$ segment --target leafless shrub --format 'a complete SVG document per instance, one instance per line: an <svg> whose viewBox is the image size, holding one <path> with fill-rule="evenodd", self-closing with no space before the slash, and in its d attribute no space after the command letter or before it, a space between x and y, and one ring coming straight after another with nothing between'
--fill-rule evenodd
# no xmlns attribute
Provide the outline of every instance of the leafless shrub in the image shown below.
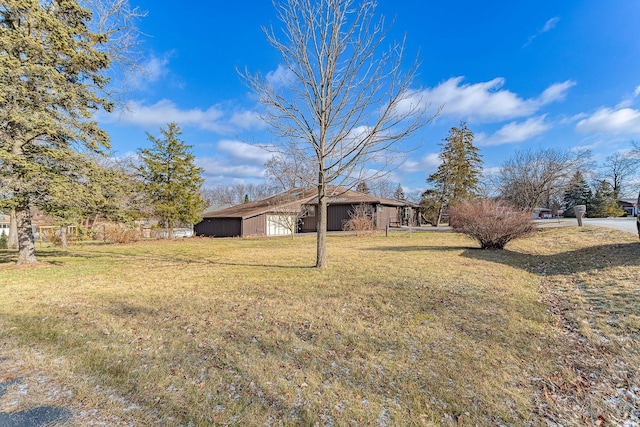
<svg viewBox="0 0 640 427"><path fill-rule="evenodd" d="M530 235L536 228L530 213L516 208L505 202L482 199L480 200L463 202L450 207L449 211L450 219L450 224L454 231L464 234L478 241L483 249L503 249L506 244L512 240Z"/></svg>
<svg viewBox="0 0 640 427"><path fill-rule="evenodd" d="M357 236L371 235L375 230L373 217L368 206L364 204L359 204L361 205L355 206L353 210L349 212L350 219L343 224L343 231L354 231Z"/></svg>
<svg viewBox="0 0 640 427"><path fill-rule="evenodd" d="M126 225L120 224L104 224L102 227L103 236L103 240L107 242L114 243L128 243L136 241L140 238L140 233L138 228L133 228Z"/></svg>

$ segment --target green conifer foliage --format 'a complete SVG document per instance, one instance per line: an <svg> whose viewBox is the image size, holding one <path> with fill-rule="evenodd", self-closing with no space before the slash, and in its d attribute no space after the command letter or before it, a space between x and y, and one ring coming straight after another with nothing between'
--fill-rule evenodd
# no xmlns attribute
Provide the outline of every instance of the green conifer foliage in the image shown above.
<svg viewBox="0 0 640 427"><path fill-rule="evenodd" d="M473 144L474 135L465 122L461 122L458 127L452 127L444 141L441 152L439 156L441 163L436 172L430 175L427 180L433 187L432 191L423 193L423 198L428 196L434 199L428 203L436 207L437 212L436 225L439 224L442 211L449 205L453 203L471 199L478 195L480 187L480 177L482 169L482 160L478 149ZM425 200L423 204L428 204Z"/></svg>
<svg viewBox="0 0 640 427"><path fill-rule="evenodd" d="M201 175L203 170L195 166L194 157L191 151L192 146L186 144L178 138L181 134L179 126L175 123L169 123L166 129L160 128L161 138L148 134L148 138L153 144L152 148L138 150L141 163L138 168L143 185L143 190L155 216L162 220L169 230L169 237L173 238L173 227L179 223L188 224L193 224L201 220L201 214L206 206L200 195L200 189L203 182Z"/></svg>
<svg viewBox="0 0 640 427"><path fill-rule="evenodd" d="M567 189L564 194L563 201L564 217L576 217L573 208L577 205L585 205L587 208L586 216L592 216L592 207L591 205L593 196L591 190L582 173L579 170L575 172L570 181Z"/></svg>
<svg viewBox="0 0 640 427"><path fill-rule="evenodd" d="M92 16L90 11L82 7L74 0L3 0L0 4L0 167L0 196L11 201L11 207L15 209L18 228L19 264L36 262L34 237L32 231L30 207L42 204L54 190L68 181L68 177L61 173L75 157L68 155L69 151L88 150L96 151L108 147L108 136L91 117L99 109L110 111L113 105L101 94L109 80L103 73L110 65L109 55L100 49L109 41L106 35L93 33L88 26Z"/></svg>
<svg viewBox="0 0 640 427"><path fill-rule="evenodd" d="M587 211L588 216L601 218L608 217L616 217L623 216L625 213L623 209L618 206L616 194L612 185L607 180L601 180L596 186L591 208L591 212Z"/></svg>

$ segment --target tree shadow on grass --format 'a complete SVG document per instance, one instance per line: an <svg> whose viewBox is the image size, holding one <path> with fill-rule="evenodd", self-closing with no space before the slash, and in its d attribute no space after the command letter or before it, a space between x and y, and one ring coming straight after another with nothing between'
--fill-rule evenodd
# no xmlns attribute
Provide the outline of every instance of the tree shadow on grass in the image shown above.
<svg viewBox="0 0 640 427"><path fill-rule="evenodd" d="M58 265L62 265L65 263L55 258L94 258L93 254L81 254L72 251L56 250L49 250L45 251L36 251L36 257L38 261L44 264ZM16 264L18 257L18 252L14 250L0 250L0 265L5 264Z"/></svg>
<svg viewBox="0 0 640 427"><path fill-rule="evenodd" d="M261 263L218 261L213 259L201 258L194 258L175 256L162 256L154 254L147 254L141 253L137 254L125 253L121 253L113 251L87 252L82 253L74 251L54 250L49 250L42 252L36 252L37 259L44 265L64 265L64 262L56 258L73 258L96 259L102 258L117 259L129 259L146 260L156 262L163 262L171 264L183 264L181 265L193 264L215 266L215 265L237 267L252 267L265 268L288 269L310 269L315 268L315 265L294 265ZM0 251L0 266L4 264L15 264L17 260L18 254L16 251L6 251Z"/></svg>
<svg viewBox="0 0 640 427"><path fill-rule="evenodd" d="M28 427L51 426L55 424L61 424L71 420L72 412L65 408L50 406L39 406L27 410L10 413L0 412L0 426L7 427ZM14 384L18 384L22 382L21 378L17 378L10 381L0 382L0 398L4 395L8 387Z"/></svg>
<svg viewBox="0 0 640 427"><path fill-rule="evenodd" d="M564 252L542 255L525 253L506 249L502 250L485 250L468 248L462 252L461 256L476 260L494 262L522 269L533 274L544 275L568 275L581 272L589 272L611 267L640 267L640 245L636 243L623 243L621 244L610 244L587 247Z"/></svg>
<svg viewBox="0 0 640 427"><path fill-rule="evenodd" d="M365 249L371 251L378 251L401 252L410 252L433 251L442 251L453 252L465 250L469 249L469 245L451 246L421 245L416 245L408 246L392 246L372 247Z"/></svg>

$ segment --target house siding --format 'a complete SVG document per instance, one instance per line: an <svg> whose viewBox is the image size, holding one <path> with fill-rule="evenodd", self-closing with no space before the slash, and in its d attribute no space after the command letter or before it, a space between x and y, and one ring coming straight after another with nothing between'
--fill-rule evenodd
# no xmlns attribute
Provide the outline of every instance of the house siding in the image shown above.
<svg viewBox="0 0 640 427"><path fill-rule="evenodd" d="M244 219L242 222L242 236L266 235L266 215L262 214L254 217Z"/></svg>
<svg viewBox="0 0 640 427"><path fill-rule="evenodd" d="M385 229L389 225L394 224L398 224L400 219L398 213L398 208L394 206L390 206L378 205L377 213L376 217L377 217L375 226L379 229Z"/></svg>
<svg viewBox="0 0 640 427"><path fill-rule="evenodd" d="M242 235L242 220L239 218L205 218L200 223L196 224L194 228L196 235L200 236L215 237L236 237Z"/></svg>
<svg viewBox="0 0 640 427"><path fill-rule="evenodd" d="M343 230L343 226L345 222L349 220L349 213L354 209L354 205L329 205L327 208L327 231L339 231Z"/></svg>
<svg viewBox="0 0 640 427"><path fill-rule="evenodd" d="M317 231L317 218L318 217L315 216L311 217L304 217L301 219L300 232L304 233L307 232L313 232Z"/></svg>

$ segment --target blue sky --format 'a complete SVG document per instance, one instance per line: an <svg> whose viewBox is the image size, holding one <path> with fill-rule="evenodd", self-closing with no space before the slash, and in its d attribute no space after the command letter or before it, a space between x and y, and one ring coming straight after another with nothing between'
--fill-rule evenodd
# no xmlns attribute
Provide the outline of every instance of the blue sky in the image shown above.
<svg viewBox="0 0 640 427"><path fill-rule="evenodd" d="M630 148L630 142L640 138L640 2L628 0L539 1L533 2L505 1L458 1L378 0L378 12L394 23L389 34L390 42L406 36L408 56L419 54L422 64L415 86L433 106L444 104L443 112L408 142L419 148L389 178L402 184L407 193L426 188L426 177L437 168L440 143L450 128L465 120L482 154L487 175L492 173L517 150L541 147L555 147L592 150L595 161L601 163L608 154ZM244 69L265 74L277 70L281 60L260 29L262 25L278 24L270 0L240 2L198 1L181 8L166 0L130 0L148 14L138 22L142 33L143 72L133 77L130 90L123 95L127 106L108 116L101 113L100 122L110 135L115 156L123 156L150 145L145 132L157 135L160 127L173 120L181 126L184 140L193 146L198 165L205 169L206 186L264 182L262 166L271 154L249 144L271 142L271 136L257 117L258 107L235 69Z"/></svg>

